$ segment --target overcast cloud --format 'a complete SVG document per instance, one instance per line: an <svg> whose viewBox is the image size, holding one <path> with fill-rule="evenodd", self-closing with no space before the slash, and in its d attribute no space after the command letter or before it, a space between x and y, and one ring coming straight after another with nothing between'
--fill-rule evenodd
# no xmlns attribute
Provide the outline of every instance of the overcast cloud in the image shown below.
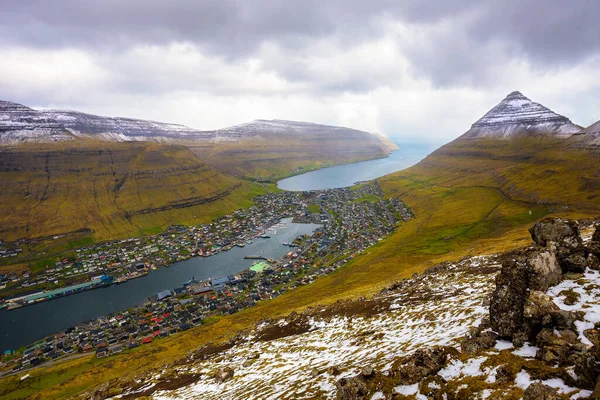
<svg viewBox="0 0 600 400"><path fill-rule="evenodd" d="M217 0L213 1L105 0L96 2L73 0L19 0L0 3L0 99L20 102L33 107L70 108L98 114L137 117L184 124L201 129L219 128L259 118L278 118L342 125L380 133L399 140L425 139L434 144L444 143L463 133L478 118L514 89L585 126L600 120L600 3L594 0L569 2L549 0L528 1L506 0L491 1L291 0Z"/></svg>

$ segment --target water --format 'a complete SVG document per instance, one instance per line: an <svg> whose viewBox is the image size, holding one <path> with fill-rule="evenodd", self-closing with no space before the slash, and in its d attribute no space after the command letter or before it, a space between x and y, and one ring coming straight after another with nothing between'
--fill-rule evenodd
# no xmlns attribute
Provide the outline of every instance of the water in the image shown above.
<svg viewBox="0 0 600 400"><path fill-rule="evenodd" d="M356 182L370 180L398 171L405 169L415 164L424 158L428 153L427 149L420 147L407 147L393 152L389 157L385 158L331 167L314 171L284 179L278 182L278 188L291 191L319 190L352 186Z"/></svg>
<svg viewBox="0 0 600 400"><path fill-rule="evenodd" d="M174 289L194 277L199 280L235 274L250 267L255 260L244 260L245 255L259 255L275 259L279 259L290 251L289 247L281 245L285 242L291 242L299 235L312 233L320 225L312 224L301 224L291 223L291 219L281 220L287 223L286 227L273 232L269 230L270 239L257 238L242 248L235 246L231 250L209 257L196 257L172 264L167 268L159 268L146 276L117 285L113 285L76 294L17 309L0 311L0 350L13 349L29 344L46 336L98 317L127 309L144 303L148 297L166 289Z"/></svg>

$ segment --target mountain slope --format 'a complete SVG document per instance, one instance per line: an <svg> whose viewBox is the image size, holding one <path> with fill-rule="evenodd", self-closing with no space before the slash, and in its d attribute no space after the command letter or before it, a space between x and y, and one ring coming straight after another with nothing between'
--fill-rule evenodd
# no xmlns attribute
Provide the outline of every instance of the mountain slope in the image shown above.
<svg viewBox="0 0 600 400"><path fill-rule="evenodd" d="M0 144L17 144L29 142L52 142L68 140L94 139L112 142L135 141L147 141L185 145L209 165L228 173L247 178L273 181L291 174L330 165L384 157L398 147L382 136L353 129L312 123L280 120L258 120L222 129L205 131L190 128L182 125L119 117L104 117L75 111L53 110L37 111L16 103L0 102Z"/></svg>
<svg viewBox="0 0 600 400"><path fill-rule="evenodd" d="M0 237L4 240L28 239L68 233L81 229L94 230L94 239L108 239L138 234L150 229L163 228L175 222L199 222L236 209L243 205L253 190L253 185L222 175L198 159L186 147L143 142L135 143L71 142L60 144L42 144L0 149Z"/></svg>
<svg viewBox="0 0 600 400"><path fill-rule="evenodd" d="M583 138L584 142L588 145L596 146L600 146L600 120L583 130Z"/></svg>
<svg viewBox="0 0 600 400"><path fill-rule="evenodd" d="M253 122L217 131L215 143L187 142L188 147L200 158L216 168L238 176L254 179L275 181L294 172L300 172L334 164L346 163L384 157L397 148L394 144L378 136L354 129L299 122L275 120L271 121L259 120ZM241 138L238 140L227 140L231 138Z"/></svg>
<svg viewBox="0 0 600 400"><path fill-rule="evenodd" d="M473 127L460 138L464 139L483 138L508 138L523 134L541 134L562 137L567 137L575 133L580 132L582 128L571 123L569 119L553 112L540 104L533 102L518 91L514 91L471 126Z"/></svg>

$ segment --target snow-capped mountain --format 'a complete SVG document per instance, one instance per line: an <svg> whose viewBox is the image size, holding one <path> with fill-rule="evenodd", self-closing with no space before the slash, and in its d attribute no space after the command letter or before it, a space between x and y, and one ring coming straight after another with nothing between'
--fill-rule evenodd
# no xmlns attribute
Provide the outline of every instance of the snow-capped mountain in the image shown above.
<svg viewBox="0 0 600 400"><path fill-rule="evenodd" d="M75 111L59 110L43 110L43 114L77 136L84 136L111 141L159 141L182 140L205 140L211 138L211 133L193 129L183 125L128 118L99 116Z"/></svg>
<svg viewBox="0 0 600 400"><path fill-rule="evenodd" d="M545 134L560 137L568 137L575 133L581 132L582 128L572 123L567 117L557 114L540 104L532 101L519 92L514 91L471 126L473 127L460 138L467 139L484 137L497 138L508 138L522 134Z"/></svg>
<svg viewBox="0 0 600 400"><path fill-rule="evenodd" d="M108 117L67 110L35 110L20 104L6 101L0 101L0 144L10 144L34 141L39 142L47 142L69 140L84 137L110 141L147 141L170 142L208 141L213 142L238 141L253 137L267 137L287 135L295 136L308 134L325 136L335 134L349 139L372 134L354 129L303 122L276 120L258 120L218 130L198 130L183 125L120 117ZM384 138L375 135L393 150L393 145L387 143Z"/></svg>
<svg viewBox="0 0 600 400"><path fill-rule="evenodd" d="M54 118L44 113L16 103L4 101L0 101L0 144L15 144L25 142L53 142L69 140L73 139L72 135L67 132Z"/></svg>

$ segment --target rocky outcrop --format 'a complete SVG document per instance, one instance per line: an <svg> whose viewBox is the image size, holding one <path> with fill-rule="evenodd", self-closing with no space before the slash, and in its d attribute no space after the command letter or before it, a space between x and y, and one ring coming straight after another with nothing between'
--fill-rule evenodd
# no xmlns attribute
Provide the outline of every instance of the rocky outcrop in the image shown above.
<svg viewBox="0 0 600 400"><path fill-rule="evenodd" d="M588 249L589 253L598 259L600 259L600 226L598 226L593 234L591 239L588 245Z"/></svg>
<svg viewBox="0 0 600 400"><path fill-rule="evenodd" d="M396 360L388 371L380 372L369 366L363 368L359 374L350 378L341 378L336 382L337 398L341 400L350 400L369 399L377 392L386 393L390 396L393 387L411 385L421 382L426 378L432 378L445 366L449 357L458 355L458 351L451 347L435 346L430 348L419 349L414 353Z"/></svg>
<svg viewBox="0 0 600 400"><path fill-rule="evenodd" d="M535 248L525 249L508 255L502 265L502 269L496 280L496 288L490 302L490 320L492 328L502 337L512 339L518 336L520 341L531 334L526 323L527 318L531 319L533 315L524 316L525 308L529 299L528 311L533 312L537 304L532 302L537 298L529 300L530 291L546 291L549 287L558 284L561 278L561 270L555 255L551 250Z"/></svg>
<svg viewBox="0 0 600 400"><path fill-rule="evenodd" d="M420 381L425 377L437 374L445 364L449 356L458 354L457 350L451 347L435 346L430 348L420 349L408 356L399 358L393 365L390 372L395 384L400 385L411 385Z"/></svg>
<svg viewBox="0 0 600 400"><path fill-rule="evenodd" d="M537 382L530 385L525 391L523 396L523 400L561 400L561 396L557 392L556 390L551 387L538 382Z"/></svg>
<svg viewBox="0 0 600 400"><path fill-rule="evenodd" d="M548 248L555 252L563 272L574 272L579 273L585 271L587 254L580 235L579 227L575 221L552 217L549 217L536 222L530 229L531 236L538 245Z"/></svg>
<svg viewBox="0 0 600 400"><path fill-rule="evenodd" d="M552 111L540 104L532 101L516 90L511 93L503 100L480 119L472 125L471 129L464 134L460 139L470 139L486 137L504 139L523 134L541 134L559 137L567 137L579 132L583 129L574 124L567 118Z"/></svg>

